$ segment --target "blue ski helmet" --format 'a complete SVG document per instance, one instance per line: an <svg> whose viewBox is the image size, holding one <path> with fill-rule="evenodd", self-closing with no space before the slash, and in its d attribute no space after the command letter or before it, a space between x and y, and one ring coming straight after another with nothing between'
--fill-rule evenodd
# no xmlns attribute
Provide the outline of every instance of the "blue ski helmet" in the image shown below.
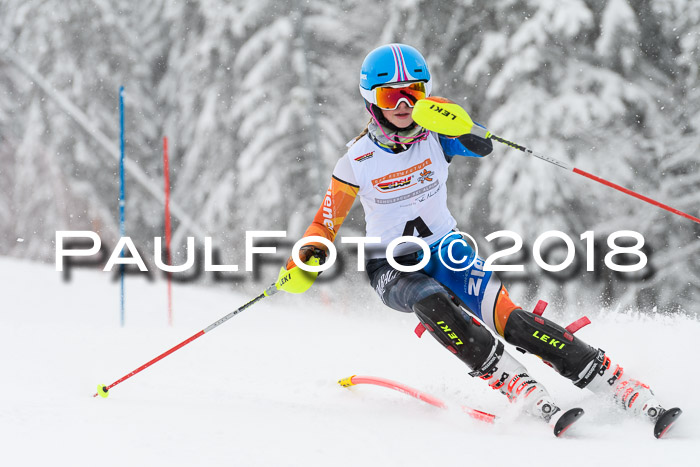
<svg viewBox="0 0 700 467"><path fill-rule="evenodd" d="M408 45L395 43L378 47L369 53L362 63L359 89L366 101L372 102L372 89L382 85L396 83L421 81L425 83L426 97L431 94L432 83L427 64L423 56L414 48Z"/></svg>

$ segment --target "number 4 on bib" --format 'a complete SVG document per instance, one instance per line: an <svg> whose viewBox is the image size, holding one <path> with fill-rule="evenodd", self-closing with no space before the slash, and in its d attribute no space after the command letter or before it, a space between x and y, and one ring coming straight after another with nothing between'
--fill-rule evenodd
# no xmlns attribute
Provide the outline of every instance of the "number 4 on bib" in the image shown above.
<svg viewBox="0 0 700 467"><path fill-rule="evenodd" d="M418 237L428 237L434 234L432 232L428 227L420 216L407 222L403 231L403 236L414 236L414 232L417 231L418 233Z"/></svg>

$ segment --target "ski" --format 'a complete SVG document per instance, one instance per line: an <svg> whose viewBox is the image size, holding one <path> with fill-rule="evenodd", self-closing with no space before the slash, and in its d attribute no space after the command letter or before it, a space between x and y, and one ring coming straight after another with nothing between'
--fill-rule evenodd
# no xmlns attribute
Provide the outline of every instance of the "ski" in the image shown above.
<svg viewBox="0 0 700 467"><path fill-rule="evenodd" d="M572 408L565 412L558 418L554 424L553 428L553 432L556 437L560 437L566 431L584 414L584 410L581 408Z"/></svg>
<svg viewBox="0 0 700 467"><path fill-rule="evenodd" d="M383 378L370 376L362 376L355 375L338 380L338 384L344 387L348 387L363 384L369 384L389 388L413 397L434 406L444 409L448 409L447 404L438 398L401 383ZM556 415L549 421L549 425L553 428L553 432L556 437L561 437L575 422L579 420L584 413L583 408L573 408L564 412L557 417ZM466 406L461 406L460 409L472 418L488 423L493 424L499 417L486 412Z"/></svg>
<svg viewBox="0 0 700 467"><path fill-rule="evenodd" d="M659 417L655 424L654 429L654 434L655 438L659 439L663 437L674 424L682 413L681 409L676 407L671 409L665 410Z"/></svg>
<svg viewBox="0 0 700 467"><path fill-rule="evenodd" d="M361 384L369 384L389 388L413 397L434 406L444 409L448 409L448 405L438 398L398 382L379 377L355 375L338 380L338 384L344 387L348 387ZM462 405L460 409L472 418L488 423L494 423L497 418L495 415Z"/></svg>

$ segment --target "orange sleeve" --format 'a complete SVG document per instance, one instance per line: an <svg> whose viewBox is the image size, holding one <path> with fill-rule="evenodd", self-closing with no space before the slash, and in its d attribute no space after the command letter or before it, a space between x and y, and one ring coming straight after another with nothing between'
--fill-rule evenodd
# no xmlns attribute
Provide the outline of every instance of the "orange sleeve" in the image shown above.
<svg viewBox="0 0 700 467"><path fill-rule="evenodd" d="M313 221L304 233L303 237L314 236L321 236L333 242L342 224L350 210L360 188L333 177L322 203L315 216ZM326 250L325 246L318 242L309 242L308 244ZM294 266L294 262L290 258L287 264L287 270Z"/></svg>

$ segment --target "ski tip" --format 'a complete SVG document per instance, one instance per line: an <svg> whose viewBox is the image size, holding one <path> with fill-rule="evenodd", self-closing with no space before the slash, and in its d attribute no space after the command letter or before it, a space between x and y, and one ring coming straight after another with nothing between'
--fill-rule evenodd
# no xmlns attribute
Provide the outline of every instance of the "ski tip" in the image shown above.
<svg viewBox="0 0 700 467"><path fill-rule="evenodd" d="M355 383L351 379L357 375L353 375L339 380L337 382L340 386L345 387L349 387L355 385Z"/></svg>
<svg viewBox="0 0 700 467"><path fill-rule="evenodd" d="M557 421L554 427L554 434L556 437L560 437L586 412L581 408L572 408L564 413Z"/></svg>
<svg viewBox="0 0 700 467"><path fill-rule="evenodd" d="M676 407L671 409L666 410L659 418L655 424L654 429L654 434L655 438L660 439L665 435L677 420L682 413L681 409Z"/></svg>

